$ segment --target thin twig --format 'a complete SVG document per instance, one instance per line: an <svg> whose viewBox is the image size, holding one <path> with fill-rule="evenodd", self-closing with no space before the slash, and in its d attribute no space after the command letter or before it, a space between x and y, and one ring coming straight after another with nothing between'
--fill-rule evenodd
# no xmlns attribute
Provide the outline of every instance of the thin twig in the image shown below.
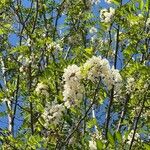
<svg viewBox="0 0 150 150"><path fill-rule="evenodd" d="M143 101L142 106L138 115L135 121L135 125L133 131L134 129L134 131L130 145L129 150L131 150L134 140L135 135L136 133L137 127L141 114L143 110L146 99L146 96L145 96Z"/></svg>
<svg viewBox="0 0 150 150"><path fill-rule="evenodd" d="M117 131L119 131L121 127L121 125L124 119L126 113L127 107L128 102L129 102L130 97L131 96L127 95L126 98L123 109L121 113L120 119L118 124Z"/></svg>

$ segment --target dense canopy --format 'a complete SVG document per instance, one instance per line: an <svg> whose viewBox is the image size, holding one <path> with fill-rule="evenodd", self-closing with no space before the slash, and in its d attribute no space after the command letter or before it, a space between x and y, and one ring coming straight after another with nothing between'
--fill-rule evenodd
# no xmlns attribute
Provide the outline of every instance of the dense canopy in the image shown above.
<svg viewBox="0 0 150 150"><path fill-rule="evenodd" d="M0 3L0 148L3 150L129 150L133 149L138 150L150 150L150 144L150 66L150 0L63 0L1 0Z"/></svg>

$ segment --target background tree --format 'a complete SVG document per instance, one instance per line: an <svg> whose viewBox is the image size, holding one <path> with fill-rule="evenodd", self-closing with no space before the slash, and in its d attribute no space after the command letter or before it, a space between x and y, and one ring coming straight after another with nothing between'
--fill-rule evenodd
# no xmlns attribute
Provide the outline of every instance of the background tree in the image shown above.
<svg viewBox="0 0 150 150"><path fill-rule="evenodd" d="M149 90L150 82L149 77L150 71L149 67L150 35L150 18L149 14L150 8L150 4L149 0L106 0L105 1L94 0L17 0L1 0L0 5L0 106L0 140L1 149L19 149L17 150L32 149L88 149L97 150L106 149L150 149L149 141L150 137L149 109L150 107L149 100L150 94Z"/></svg>

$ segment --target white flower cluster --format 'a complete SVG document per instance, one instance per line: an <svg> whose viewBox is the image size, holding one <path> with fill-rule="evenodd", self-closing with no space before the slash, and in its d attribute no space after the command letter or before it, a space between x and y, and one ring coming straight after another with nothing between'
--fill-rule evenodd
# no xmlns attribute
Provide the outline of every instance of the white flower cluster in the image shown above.
<svg viewBox="0 0 150 150"><path fill-rule="evenodd" d="M120 90L120 88L122 85L122 78L120 74L118 69L114 69L114 67L112 67L111 70L111 76L110 74L111 78L109 82L107 82L106 80L108 88L110 86L108 84L111 84L111 82L113 86L114 84L115 90L116 91ZM106 79L107 81L107 78ZM111 89L111 86L110 87Z"/></svg>
<svg viewBox="0 0 150 150"><path fill-rule="evenodd" d="M49 96L48 87L48 86L42 83L38 83L36 88L35 91L39 96L40 94L45 96L48 97Z"/></svg>
<svg viewBox="0 0 150 150"><path fill-rule="evenodd" d="M27 66L32 62L31 59L32 58L28 58L22 55L20 55L17 60L25 66Z"/></svg>
<svg viewBox="0 0 150 150"><path fill-rule="evenodd" d="M93 140L89 141L89 146L90 150L97 150L96 142L92 139Z"/></svg>
<svg viewBox="0 0 150 150"><path fill-rule="evenodd" d="M102 9L100 12L100 18L103 20L101 21L107 23L111 22L112 19L115 13L115 9L111 7L108 9Z"/></svg>
<svg viewBox="0 0 150 150"><path fill-rule="evenodd" d="M131 130L131 131L128 136L127 139L127 144L131 144L132 139L134 131L135 130ZM137 133L135 133L134 140L137 141L140 137L141 136Z"/></svg>
<svg viewBox="0 0 150 150"><path fill-rule="evenodd" d="M27 46L29 46L30 48L31 44L31 39L29 37L26 42Z"/></svg>
<svg viewBox="0 0 150 150"><path fill-rule="evenodd" d="M62 51L63 49L60 45L59 43L53 42L49 44L47 44L47 47L48 49L52 49L56 51Z"/></svg>
<svg viewBox="0 0 150 150"><path fill-rule="evenodd" d="M21 55L18 56L17 61L18 61L22 64L21 65L19 69L19 71L25 75L27 73L25 72L29 72L28 71L29 64L32 64L32 68L37 68L38 67L36 61L37 56L36 58L35 54L32 53L30 57L28 57Z"/></svg>
<svg viewBox="0 0 150 150"><path fill-rule="evenodd" d="M140 18L141 18L145 17L141 14L138 14L139 19Z"/></svg>
<svg viewBox="0 0 150 150"><path fill-rule="evenodd" d="M126 93L130 94L131 92L135 90L135 85L134 87L135 83L135 79L131 77L129 78L127 78L126 92Z"/></svg>
<svg viewBox="0 0 150 150"><path fill-rule="evenodd" d="M112 0L105 0L106 3L111 4L112 2Z"/></svg>
<svg viewBox="0 0 150 150"><path fill-rule="evenodd" d="M65 104L66 107L69 108L72 106L70 105L77 104L79 99L80 100L81 100L83 96L84 87L81 83L81 79L87 79L93 82L94 83L99 80L100 76L106 86L109 90L114 86L116 92L121 87L122 83L122 78L120 74L119 75L119 70L110 67L108 60L104 58L103 60L99 55L99 57L93 56L92 58L88 59L85 63L81 68L76 65L70 65L64 70L63 81L65 82L64 87L63 95Z"/></svg>
<svg viewBox="0 0 150 150"><path fill-rule="evenodd" d="M93 43L96 42L97 38L96 32L97 34L97 28L93 27L91 27L89 31L90 34L92 34L91 39L92 44Z"/></svg>
<svg viewBox="0 0 150 150"><path fill-rule="evenodd" d="M83 66L83 70L88 71L86 72L87 74L87 78L93 82L97 79L102 75L102 72L105 73L103 72L107 73L110 68L108 61L105 59L103 59L100 57L93 56L93 57L87 60Z"/></svg>
<svg viewBox="0 0 150 150"><path fill-rule="evenodd" d="M135 20L130 20L130 26L138 25L139 23L139 21Z"/></svg>
<svg viewBox="0 0 150 150"><path fill-rule="evenodd" d="M63 116L63 112L65 109L63 105L61 104L54 104L50 105L49 102L46 106L44 113L42 115L43 119L44 117L45 122L44 126L47 127L51 124L53 124L57 125L62 117Z"/></svg>
<svg viewBox="0 0 150 150"><path fill-rule="evenodd" d="M78 102L78 100L82 99L83 95L83 89L84 91L83 85L81 85L80 81L82 78L81 72L80 71L80 67L79 67L76 65L71 65L71 66L69 65L64 71L63 79L65 83L64 85L64 89L63 93L65 105L67 108L71 108L69 107L73 104L77 104Z"/></svg>
<svg viewBox="0 0 150 150"><path fill-rule="evenodd" d="M102 80L103 79L104 82L108 89L111 89L113 85L117 88L120 88L122 80L120 73L119 75L119 70L110 67L108 60L104 58L103 60L101 57L99 57L93 56L93 57L86 61L84 65L83 66L83 70L84 76L87 76L87 79L91 80L93 82L97 81L99 78L100 76Z"/></svg>
<svg viewBox="0 0 150 150"><path fill-rule="evenodd" d="M121 74L120 76L119 71L119 70L110 67L108 60L104 58L103 60L99 55L99 57L93 56L92 58L88 59L82 67L78 67L77 65L70 65L64 70L63 81L65 82L64 87L63 95L66 108L70 108L72 104L77 104L79 100L81 100L83 96L84 87L81 83L81 79L87 79L93 82L94 83L98 81L100 77L106 86L109 90L114 86L116 92L121 86L122 80Z"/></svg>

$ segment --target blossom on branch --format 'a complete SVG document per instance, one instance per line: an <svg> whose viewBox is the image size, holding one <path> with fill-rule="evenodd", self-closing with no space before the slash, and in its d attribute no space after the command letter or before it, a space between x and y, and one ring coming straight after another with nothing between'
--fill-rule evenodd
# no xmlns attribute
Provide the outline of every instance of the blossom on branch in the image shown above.
<svg viewBox="0 0 150 150"><path fill-rule="evenodd" d="M48 127L50 124L54 124L57 125L62 117L63 116L63 112L65 109L63 105L61 104L52 104L52 105L48 103L46 106L44 113L42 115L43 119L44 117L45 122L44 126L48 128Z"/></svg>
<svg viewBox="0 0 150 150"><path fill-rule="evenodd" d="M48 87L48 86L42 83L38 83L36 88L35 91L39 96L40 94L45 96L48 97L49 96Z"/></svg>
<svg viewBox="0 0 150 150"><path fill-rule="evenodd" d="M108 9L102 9L100 12L100 17L102 21L102 22L107 23L111 22L112 18L113 18L115 13L115 9L111 7Z"/></svg>
<svg viewBox="0 0 150 150"><path fill-rule="evenodd" d="M82 95L84 89L82 83L81 85L80 81L82 78L80 70L80 69L81 68L76 65L71 65L71 66L69 65L64 71L64 73L63 78L65 83L64 85L64 89L63 93L65 105L67 108L71 108L69 107L73 104L77 104L78 102L78 100L82 99L83 95L83 93Z"/></svg>
<svg viewBox="0 0 150 150"><path fill-rule="evenodd" d="M93 140L89 141L89 146L90 150L97 150L96 142L92 139Z"/></svg>

